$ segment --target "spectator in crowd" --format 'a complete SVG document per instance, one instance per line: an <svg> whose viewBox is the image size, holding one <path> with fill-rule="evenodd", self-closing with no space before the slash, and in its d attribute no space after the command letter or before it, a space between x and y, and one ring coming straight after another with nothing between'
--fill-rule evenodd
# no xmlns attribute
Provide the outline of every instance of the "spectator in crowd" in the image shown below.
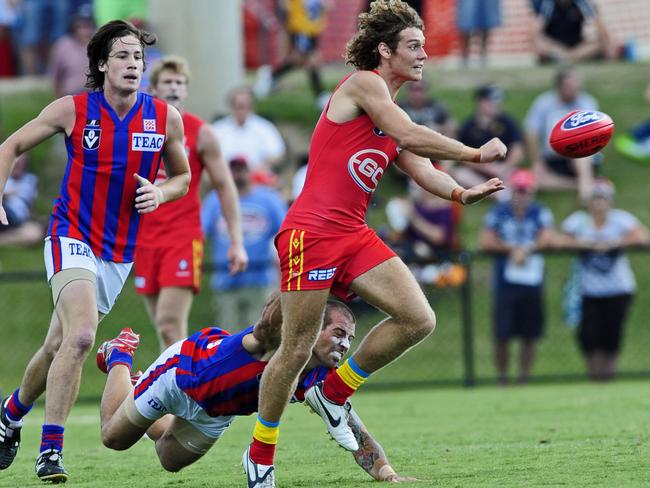
<svg viewBox="0 0 650 488"><path fill-rule="evenodd" d="M553 230L553 217L549 209L535 199L536 181L532 170L519 168L512 172L509 182L513 191L510 201L498 203L486 214L480 237L480 249L495 254L493 284L494 295L492 312L495 346L495 359L499 384L508 384L510 345L513 339L520 338L518 383L524 383L528 381L533 363L536 343L543 335L545 317L543 294L544 272L544 258L537 250L552 244L556 234Z"/></svg>
<svg viewBox="0 0 650 488"><path fill-rule="evenodd" d="M48 58L49 48L55 41L65 34L68 22L69 8L68 2L57 0L21 0L18 5L18 20L19 24L18 37L19 53L22 75L36 75L44 72L45 66Z"/></svg>
<svg viewBox="0 0 650 488"><path fill-rule="evenodd" d="M34 245L42 242L45 230L43 225L30 219L32 207L38 194L38 179L35 174L28 172L29 160L27 152L17 158L12 172L6 183L2 203L8 218L9 225L0 224L0 246L10 245L15 246L23 246Z"/></svg>
<svg viewBox="0 0 650 488"><path fill-rule="evenodd" d="M458 139L465 144L474 147L479 147L494 137L500 138L508 148L507 156L504 160L482 165L470 165L459 163L452 169L452 176L462 185L471 187L494 177L507 181L510 174L522 161L525 153L522 134L515 119L502 110L504 96L502 90L495 85L488 84L479 87L475 94L476 106L475 112L462 124L458 134Z"/></svg>
<svg viewBox="0 0 650 488"><path fill-rule="evenodd" d="M330 7L331 0L284 0L281 4L284 8L285 28L289 38L289 51L283 62L273 70L267 65L261 67L258 71L258 78L254 87L256 96L263 98L268 94L280 78L297 67L305 67L308 72L311 86L315 99L316 107L323 109L329 98L330 93L325 91L320 72L321 62L319 48L319 37L327 25L327 13Z"/></svg>
<svg viewBox="0 0 650 488"><path fill-rule="evenodd" d="M413 121L418 124L424 125L449 137L455 137L456 123L449 113L447 107L441 102L432 98L428 95L429 89L429 84L424 80L409 84L406 88L406 98L400 105Z"/></svg>
<svg viewBox="0 0 650 488"><path fill-rule="evenodd" d="M457 0L457 24L461 34L461 54L464 66L468 64L472 36L478 36L480 43L480 54L481 64L485 67L487 60L487 52L490 33L492 29L501 25L502 21L501 10L501 0Z"/></svg>
<svg viewBox="0 0 650 488"><path fill-rule="evenodd" d="M622 154L628 157L642 161L650 161L650 118L633 127L629 134L623 134L615 137L614 143L617 150ZM650 104L650 84L647 85L645 93L645 101Z"/></svg>
<svg viewBox="0 0 650 488"><path fill-rule="evenodd" d="M410 180L407 184L409 197L405 198L397 197L390 199L386 206L386 213L389 228L380 230L380 236L403 259L408 263L409 268L420 283L440 286L461 285L467 275L463 267L453 263L452 253L460 248L460 239L458 228L462 210L460 205L440 198L425 191ZM423 264L422 260L430 261Z"/></svg>
<svg viewBox="0 0 650 488"><path fill-rule="evenodd" d="M391 199L386 206L386 212L391 230L395 233L390 246L397 248L401 256L407 260L412 259L445 259L451 251L458 249L459 245L459 238L457 224L459 219L460 211L452 202L440 198L425 191L411 182L409 186L410 199L397 198Z"/></svg>
<svg viewBox="0 0 650 488"><path fill-rule="evenodd" d="M648 244L648 230L628 211L611 208L615 191L610 181L603 179L597 179L591 191L587 211L580 210L570 215L562 224L562 230L566 237L565 245L577 248L581 251L578 263L582 301L577 340L585 358L588 376L594 380L607 380L615 377L623 336L623 329L636 287L635 279L628 260L623 251L628 247Z"/></svg>
<svg viewBox="0 0 650 488"><path fill-rule="evenodd" d="M96 29L90 5L86 5L71 19L69 33L58 39L52 47L49 62L49 73L53 83L56 96L74 95L85 90L86 76L88 69L88 62L86 52L87 46Z"/></svg>
<svg viewBox="0 0 650 488"><path fill-rule="evenodd" d="M616 49L610 38L608 31L592 0L533 0L533 6L534 14L532 30L533 36L533 48L540 62L552 62L575 63L588 60L605 58L610 59L616 57ZM590 39L585 36L585 27L588 21L593 21L595 28L595 38Z"/></svg>
<svg viewBox="0 0 650 488"><path fill-rule="evenodd" d="M251 172L270 173L284 161L286 149L284 142L278 130L272 122L254 113L252 91L247 87L240 87L233 90L228 97L232 114L216 121L213 125L221 144L224 157L227 161L237 158L244 158Z"/></svg>
<svg viewBox="0 0 650 488"><path fill-rule="evenodd" d="M249 258L248 269L235 275L228 274L228 262L227 251L230 245L227 229L216 194L212 192L204 199L202 210L202 225L206 236L212 245L212 262L216 267L212 280L212 287L215 293L214 299L217 316L216 322L232 330L255 323L260 314L266 298L277 286L277 261L273 247L273 240L286 213L286 204L275 190L265 187L252 185L250 167L245 159L238 157L230 160L230 166L235 183L239 192L239 198L244 246Z"/></svg>
<svg viewBox="0 0 650 488"><path fill-rule="evenodd" d="M545 190L577 189L582 202L588 199L599 159L598 155L584 158L572 159L559 155L553 151L548 140L553 127L563 116L576 109L587 110L598 110L598 102L582 89L582 79L572 66L560 67L555 76L555 89L543 93L536 97L528 111L524 122L526 141L539 188Z"/></svg>
<svg viewBox="0 0 650 488"><path fill-rule="evenodd" d="M16 76L16 68L14 56L14 47L12 39L12 30L15 26L16 18L16 9L13 0L0 0L0 78L7 77L12 77Z"/></svg>

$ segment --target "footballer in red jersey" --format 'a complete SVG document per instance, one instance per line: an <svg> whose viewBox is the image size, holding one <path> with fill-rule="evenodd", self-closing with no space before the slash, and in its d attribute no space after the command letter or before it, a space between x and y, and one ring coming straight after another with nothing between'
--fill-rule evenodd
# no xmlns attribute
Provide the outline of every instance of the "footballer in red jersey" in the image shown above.
<svg viewBox="0 0 650 488"><path fill-rule="evenodd" d="M135 444L145 433L156 442L156 451L163 467L169 471L177 471L201 458L221 436L236 416L249 415L257 411L260 377L278 345L282 318L278 292L269 297L258 323L234 335L216 327L204 329L170 347L142 374L132 389L131 380L132 356L139 339L130 329L124 329L118 337L102 344L97 359L98 366L108 374L101 407L102 441L109 448L123 450ZM348 350L354 337L356 321L350 309L341 302L331 300L326 303L323 324L309 361L301 373L290 402L303 402L306 390L330 374ZM360 418L348 403L346 407L346 420L357 437L360 447L353 455L357 463L376 480L385 481L414 480L396 475L382 448L368 432Z"/></svg>
<svg viewBox="0 0 650 488"><path fill-rule="evenodd" d="M207 172L212 186L217 192L228 228L231 245L229 250L230 272L235 273L245 270L248 260L243 244L237 191L229 168L222 157L218 142L212 128L198 117L184 110L182 103L188 96L187 88L190 77L189 65L183 58L168 56L158 61L151 69L150 86L153 95L175 107L181 113L184 125L184 144L191 170L192 178L187 195L143 218L135 263L135 281L136 291L144 296L148 314L158 333L161 351L188 335L188 318L194 293L200 290L203 249L203 237L200 219L200 187L203 170ZM155 184L161 184L168 178L162 166L156 178Z"/></svg>
<svg viewBox="0 0 650 488"><path fill-rule="evenodd" d="M9 137L0 147L0 189L4 189L7 178L16 157L57 133L64 133L68 160L59 195L55 201L46 238L44 257L55 308L44 343L28 364L22 383L0 406L0 430L4 439L0 446L0 469L8 468L17 453L24 416L41 393L46 392L45 415L39 455L36 462L36 474L42 481L65 482L69 476L62 463L64 425L78 392L83 362L92 348L99 319L109 312L121 290L131 268L141 216L154 211L162 204L176 199L186 194L190 179L189 165L183 147L183 125L179 112L165 103L138 91L144 67L145 47L155 42L155 37L124 21L112 21L102 26L94 35L87 47L89 61L88 86L93 92L74 96L66 96L52 102L40 114ZM157 187L149 181L154 178L163 157L169 179ZM0 222L7 224L4 210L0 206Z"/></svg>
<svg viewBox="0 0 650 488"><path fill-rule="evenodd" d="M468 189L462 188L448 175L435 169L429 159L443 159L487 163L506 157L506 146L496 138L479 148L472 148L423 126L415 124L394 101L400 88L405 82L421 80L426 57L422 20L407 3L397 0L376 0L369 11L360 14L357 34L347 45L346 60L356 69L336 87L317 124L311 142L306 180L303 190L290 208L276 241L282 274L283 344L264 371L260 393L259 418L253 433L253 441L245 454L248 458L247 473L271 470L281 414L292 392L290 388L307 361L319 329L318 324L330 291L341 297L356 294L388 315L387 319L376 325L361 343L358 350L321 383L306 392L306 402L323 417L330 433L344 448L354 451L359 445L343 418L345 401L372 373L394 360L433 331L436 321L435 315L418 284L404 263L365 224L365 214L372 194L390 165L394 164L425 190L440 197L466 204L475 202L503 188L503 182L496 178ZM251 487L267 486L260 483L250 483Z"/></svg>

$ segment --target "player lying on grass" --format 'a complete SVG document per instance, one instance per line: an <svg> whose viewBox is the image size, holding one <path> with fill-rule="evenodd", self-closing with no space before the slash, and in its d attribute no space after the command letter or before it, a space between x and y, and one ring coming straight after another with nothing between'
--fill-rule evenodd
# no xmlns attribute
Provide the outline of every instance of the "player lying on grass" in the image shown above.
<svg viewBox="0 0 650 488"><path fill-rule="evenodd" d="M154 440L158 456L164 469L175 472L200 459L220 437L237 415L249 415L257 411L260 376L278 346L282 318L278 292L268 299L258 323L233 336L220 328L206 328L168 348L141 376L133 388L131 381L132 356L139 343L139 336L130 329L123 329L118 337L102 344L97 355L98 368L109 373L101 402L101 434L104 445L114 450L125 450L135 444L145 433ZM311 357L300 377L292 401L302 402L306 390L332 372L349 348L355 333L355 318L349 307L331 299L327 304L322 328ZM370 434L355 411L347 404L347 422L355 435L360 447L353 455L357 463L376 480L397 482L414 480L396 475L382 448Z"/></svg>

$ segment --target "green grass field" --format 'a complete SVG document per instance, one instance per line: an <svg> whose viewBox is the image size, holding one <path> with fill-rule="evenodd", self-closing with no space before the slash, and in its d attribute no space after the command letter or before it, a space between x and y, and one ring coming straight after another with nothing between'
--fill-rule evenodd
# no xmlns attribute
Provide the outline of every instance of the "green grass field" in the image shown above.
<svg viewBox="0 0 650 488"><path fill-rule="evenodd" d="M552 385L507 388L485 387L473 389L433 389L393 392L361 392L355 399L355 405L370 431L381 444L398 472L422 480L414 486L476 488L589 487L615 488L648 486L650 470L646 461L650 455L650 384L645 380L596 385L592 384ZM241 455L250 437L252 418L240 418L201 461L177 474L167 473L159 467L152 442L144 439L127 452L111 452L99 443L98 405L87 403L75 407L66 426L65 465L72 476L67 484L80 488L106 486L133 487L238 487L246 483L239 464ZM277 457L277 484L281 487L327 487L346 488L375 486L371 478L354 463L353 458L330 441L319 418L308 414L308 408L296 405L289 408L284 419ZM22 447L13 467L0 474L0 487L18 487L43 486L32 471L38 447L42 409L31 412L24 430Z"/></svg>

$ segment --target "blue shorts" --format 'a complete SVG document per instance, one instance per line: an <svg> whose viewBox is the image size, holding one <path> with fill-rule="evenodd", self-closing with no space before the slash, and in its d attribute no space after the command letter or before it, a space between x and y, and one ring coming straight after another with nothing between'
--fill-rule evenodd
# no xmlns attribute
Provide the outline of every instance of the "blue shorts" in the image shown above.
<svg viewBox="0 0 650 488"><path fill-rule="evenodd" d="M501 25L502 21L500 0L458 0L457 7L457 24L460 31L464 33L470 33L477 30L487 30Z"/></svg>
<svg viewBox="0 0 650 488"><path fill-rule="evenodd" d="M537 340L543 335L544 316L543 287L505 284L498 287L495 293L493 312L494 336L497 341L505 341L515 338L520 338L526 340Z"/></svg>

